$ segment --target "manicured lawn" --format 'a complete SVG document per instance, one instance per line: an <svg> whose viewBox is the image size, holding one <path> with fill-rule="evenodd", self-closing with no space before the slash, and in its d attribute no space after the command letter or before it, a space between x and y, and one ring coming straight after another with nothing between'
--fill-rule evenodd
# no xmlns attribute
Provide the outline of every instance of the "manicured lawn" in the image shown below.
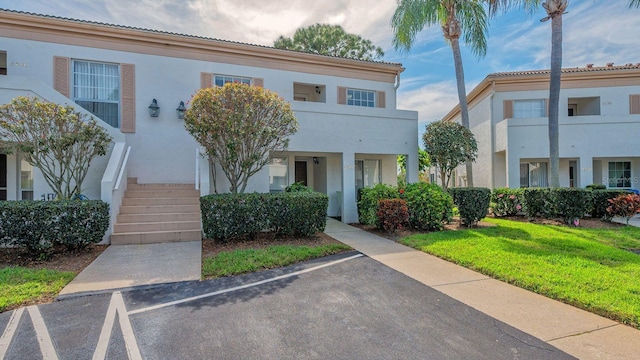
<svg viewBox="0 0 640 360"><path fill-rule="evenodd" d="M349 246L338 244L327 244L329 245L311 246L296 246L288 245L272 246L262 249L241 249L230 251L222 252L213 257L207 258L203 260L203 277L208 278L212 278L235 275L290 265L295 263L351 250Z"/></svg>
<svg viewBox="0 0 640 360"><path fill-rule="evenodd" d="M62 272L51 270L36 270L19 267L6 267L0 269L0 312L21 305L33 303L49 298L55 297L62 289L67 284L76 276L71 272Z"/></svg>
<svg viewBox="0 0 640 360"><path fill-rule="evenodd" d="M484 219L498 225L493 227L456 231L446 231L409 236L401 239L401 243L448 260L498 279L633 326L640 329L640 256L623 249L640 249L640 228L631 227L600 229L573 228L494 219Z"/></svg>

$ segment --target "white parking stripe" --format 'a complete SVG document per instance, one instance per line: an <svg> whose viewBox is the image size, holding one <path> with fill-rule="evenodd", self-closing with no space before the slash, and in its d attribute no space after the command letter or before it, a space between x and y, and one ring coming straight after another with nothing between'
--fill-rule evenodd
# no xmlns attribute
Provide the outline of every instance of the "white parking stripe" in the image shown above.
<svg viewBox="0 0 640 360"><path fill-rule="evenodd" d="M156 305L131 311L127 314L132 315L159 309L192 301L240 290L261 285L267 283L284 279L296 276L323 268L331 266L363 256L361 253L353 256L310 268L279 276L231 288L217 291L183 299Z"/></svg>
<svg viewBox="0 0 640 360"><path fill-rule="evenodd" d="M122 295L120 292L114 292L112 295L105 319L96 349L93 356L93 360L100 360L105 359L111 335L116 313L118 314L119 323L122 331L129 360L142 360L142 358L126 309Z"/></svg>
<svg viewBox="0 0 640 360"><path fill-rule="evenodd" d="M20 309L14 310L4 331L0 339L0 359L4 359L5 356L15 332L17 328L22 315L24 311L24 308L18 308Z"/></svg>
<svg viewBox="0 0 640 360"><path fill-rule="evenodd" d="M28 306L27 309L31 318L34 328L36 332L36 336L38 341L43 358L43 360L57 360L58 357L46 326L37 306Z"/></svg>

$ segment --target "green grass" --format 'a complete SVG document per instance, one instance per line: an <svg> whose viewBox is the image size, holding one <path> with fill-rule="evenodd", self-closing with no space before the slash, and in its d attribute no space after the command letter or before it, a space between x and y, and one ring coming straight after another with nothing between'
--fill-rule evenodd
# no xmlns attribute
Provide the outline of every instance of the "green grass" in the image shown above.
<svg viewBox="0 0 640 360"><path fill-rule="evenodd" d="M307 246L290 246L288 245L272 246L262 249L241 249L232 251L222 252L213 257L206 258L203 262L203 277L208 278L213 278L236 275L246 273L267 269L286 266L299 262L343 252L351 249L350 247L340 244L333 244L313 247Z"/></svg>
<svg viewBox="0 0 640 360"><path fill-rule="evenodd" d="M62 272L51 270L35 270L19 267L5 267L0 270L0 312L22 305L36 302L42 299L50 298L56 296L62 289L67 284L76 276L71 272Z"/></svg>
<svg viewBox="0 0 640 360"><path fill-rule="evenodd" d="M409 236L400 240L401 243L448 260L490 276L635 327L640 328L640 256L623 249L640 249L640 228L628 227L601 229L574 228L492 219L484 219L498 225L493 227L455 231L447 231Z"/></svg>

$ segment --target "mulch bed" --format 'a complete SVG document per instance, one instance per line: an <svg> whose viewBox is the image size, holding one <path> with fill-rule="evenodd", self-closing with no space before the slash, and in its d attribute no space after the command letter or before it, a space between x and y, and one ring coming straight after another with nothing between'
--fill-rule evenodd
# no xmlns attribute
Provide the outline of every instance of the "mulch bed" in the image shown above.
<svg viewBox="0 0 640 360"><path fill-rule="evenodd" d="M33 269L48 269L68 272L79 273L102 253L106 249L107 245L98 245L92 244L83 249L72 251L67 251L62 247L52 249L46 256L33 255L20 248L0 248L0 268L7 267L25 267Z"/></svg>

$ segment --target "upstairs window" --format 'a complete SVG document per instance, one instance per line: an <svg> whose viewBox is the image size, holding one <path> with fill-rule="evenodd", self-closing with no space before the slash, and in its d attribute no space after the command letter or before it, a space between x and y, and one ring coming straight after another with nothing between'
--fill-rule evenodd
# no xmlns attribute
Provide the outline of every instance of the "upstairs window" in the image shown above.
<svg viewBox="0 0 640 360"><path fill-rule="evenodd" d="M120 96L120 76L119 65L115 64L93 62L87 61L73 60L73 101L97 117L116 128L120 126L119 118Z"/></svg>
<svg viewBox="0 0 640 360"><path fill-rule="evenodd" d="M353 89L347 89L347 105L367 107L376 107L375 99L376 97L376 91Z"/></svg>
<svg viewBox="0 0 640 360"><path fill-rule="evenodd" d="M216 75L214 79L214 85L222 87L223 85L227 83L240 83L248 85L251 85L251 78L243 77L232 76L222 75Z"/></svg>
<svg viewBox="0 0 640 360"><path fill-rule="evenodd" d="M535 99L531 100L513 100L513 118L529 118L546 117L546 101L543 99Z"/></svg>
<svg viewBox="0 0 640 360"><path fill-rule="evenodd" d="M4 51L0 51L0 75L7 75L7 53Z"/></svg>

